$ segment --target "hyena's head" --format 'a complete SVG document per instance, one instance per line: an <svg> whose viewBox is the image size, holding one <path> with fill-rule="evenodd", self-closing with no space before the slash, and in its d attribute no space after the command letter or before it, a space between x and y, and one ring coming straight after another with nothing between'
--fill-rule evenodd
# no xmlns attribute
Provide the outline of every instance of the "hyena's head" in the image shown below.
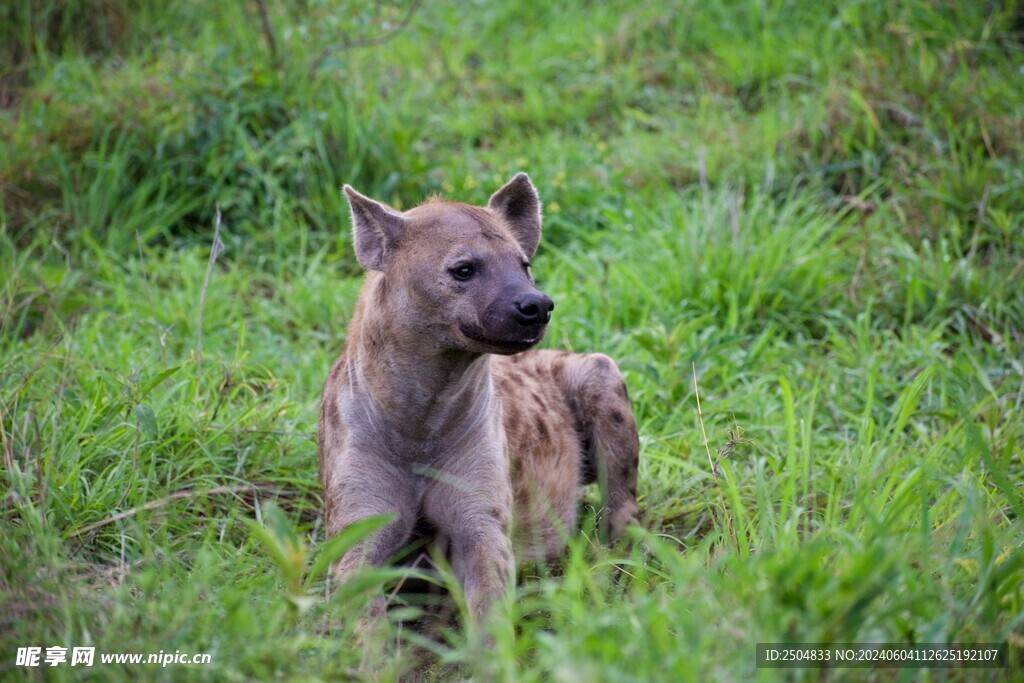
<svg viewBox="0 0 1024 683"><path fill-rule="evenodd" d="M512 354L530 348L543 337L554 303L535 287L529 263L538 246L541 232L541 214L539 197L527 174L520 173L493 195L486 207L434 200L403 213L362 195L346 185L344 189L352 212L355 251L361 266L384 274L383 290L389 315L396 316L399 325L421 336L423 343L446 349L486 353Z"/></svg>

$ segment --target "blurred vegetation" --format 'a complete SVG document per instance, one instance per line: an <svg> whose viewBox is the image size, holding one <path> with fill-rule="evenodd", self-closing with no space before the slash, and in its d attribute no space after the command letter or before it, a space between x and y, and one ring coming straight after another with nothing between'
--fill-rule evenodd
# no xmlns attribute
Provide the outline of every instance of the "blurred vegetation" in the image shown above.
<svg viewBox="0 0 1024 683"><path fill-rule="evenodd" d="M324 544L313 438L320 386L340 346L361 278L350 248L342 183L406 209L434 192L478 204L519 169L529 171L545 202L545 236L535 266L541 287L559 303L547 346L608 352L624 367L642 434L641 502L647 533L633 550L596 548L588 518L560 566L527 570L505 612L518 634L482 652L456 628L432 634L396 623L416 610L399 611L379 675L524 680L775 680L775 672L753 668L756 641L1008 641L1015 669L984 673L984 680L1012 680L1023 664L1024 308L1024 11L1019 2L720 0L653 3L292 0L261 2L13 0L0 9L0 407L5 494L0 505L0 637L7 653L26 645L96 645L100 650L213 652L213 667L176 668L166 677L208 679L360 677L351 631L362 597L395 577L384 571L342 588L321 581L322 561L343 546ZM47 677L157 678L152 671L108 665L85 672L57 667ZM909 670L897 680L976 680L978 672ZM712 477L694 402L694 365L718 481ZM209 258L218 205L224 252ZM2 675L43 677L8 660L0 661ZM829 680L860 680L862 670L833 670ZM819 671L791 671L791 678L817 681ZM718 486L740 542L726 527Z"/></svg>

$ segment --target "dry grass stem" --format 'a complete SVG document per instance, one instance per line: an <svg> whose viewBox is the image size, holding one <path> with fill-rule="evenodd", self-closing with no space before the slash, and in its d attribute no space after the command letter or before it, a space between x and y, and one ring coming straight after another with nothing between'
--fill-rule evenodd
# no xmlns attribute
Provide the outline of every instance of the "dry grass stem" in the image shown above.
<svg viewBox="0 0 1024 683"><path fill-rule="evenodd" d="M202 360L202 347L203 315L206 295L210 280L212 271L217 258L223 249L223 244L219 237L222 216L219 203L216 208L215 231L203 285L201 291L199 304L197 328L198 328L196 369L196 378L200 376Z"/></svg>

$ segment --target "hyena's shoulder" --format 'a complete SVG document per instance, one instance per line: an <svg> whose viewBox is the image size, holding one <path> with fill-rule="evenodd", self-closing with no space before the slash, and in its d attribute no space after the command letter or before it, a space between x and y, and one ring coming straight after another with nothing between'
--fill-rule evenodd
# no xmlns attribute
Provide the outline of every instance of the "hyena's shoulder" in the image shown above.
<svg viewBox="0 0 1024 683"><path fill-rule="evenodd" d="M504 400L519 403L529 402L538 403L532 392L540 394L542 404L545 394L571 402L612 398L601 394L594 395L589 386L596 384L602 390L613 387L613 396L617 399L628 400L622 375L616 363L606 355L599 353L579 353L548 349L529 351L510 356L497 356L493 358L492 369L498 389Z"/></svg>
<svg viewBox="0 0 1024 683"><path fill-rule="evenodd" d="M610 432L636 432L623 375L610 357L600 353L577 353L554 350L535 350L509 356L497 356L492 359L492 372L502 405L504 427L512 444L528 445L532 442L559 442L570 435L577 439L584 451L589 450L589 433L603 426Z"/></svg>
<svg viewBox="0 0 1024 683"><path fill-rule="evenodd" d="M508 356L492 357L492 371L496 388L502 404L503 422L507 435L512 443L524 444L535 441L557 441L562 434L575 437L576 425L571 407L572 399L571 394L572 376L576 373L575 354L552 350L535 350Z"/></svg>
<svg viewBox="0 0 1024 683"><path fill-rule="evenodd" d="M528 351L509 356L496 356L492 358L492 371L496 386L504 402L523 403L543 403L546 396L562 398L563 388L569 374L573 372L574 356L579 355L564 351L544 349Z"/></svg>

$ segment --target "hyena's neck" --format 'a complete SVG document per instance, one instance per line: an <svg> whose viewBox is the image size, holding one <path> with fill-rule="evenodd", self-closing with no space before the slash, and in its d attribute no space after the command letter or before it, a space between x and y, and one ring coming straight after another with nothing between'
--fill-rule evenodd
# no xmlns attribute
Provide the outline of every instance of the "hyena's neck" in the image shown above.
<svg viewBox="0 0 1024 683"><path fill-rule="evenodd" d="M493 402L497 400L491 376L490 355L438 349L393 320L387 313L389 307L364 294L354 315L346 348L349 367L349 381L372 398L373 421L394 432L413 439L427 439L433 435L461 432L484 426L474 417L493 415Z"/></svg>

